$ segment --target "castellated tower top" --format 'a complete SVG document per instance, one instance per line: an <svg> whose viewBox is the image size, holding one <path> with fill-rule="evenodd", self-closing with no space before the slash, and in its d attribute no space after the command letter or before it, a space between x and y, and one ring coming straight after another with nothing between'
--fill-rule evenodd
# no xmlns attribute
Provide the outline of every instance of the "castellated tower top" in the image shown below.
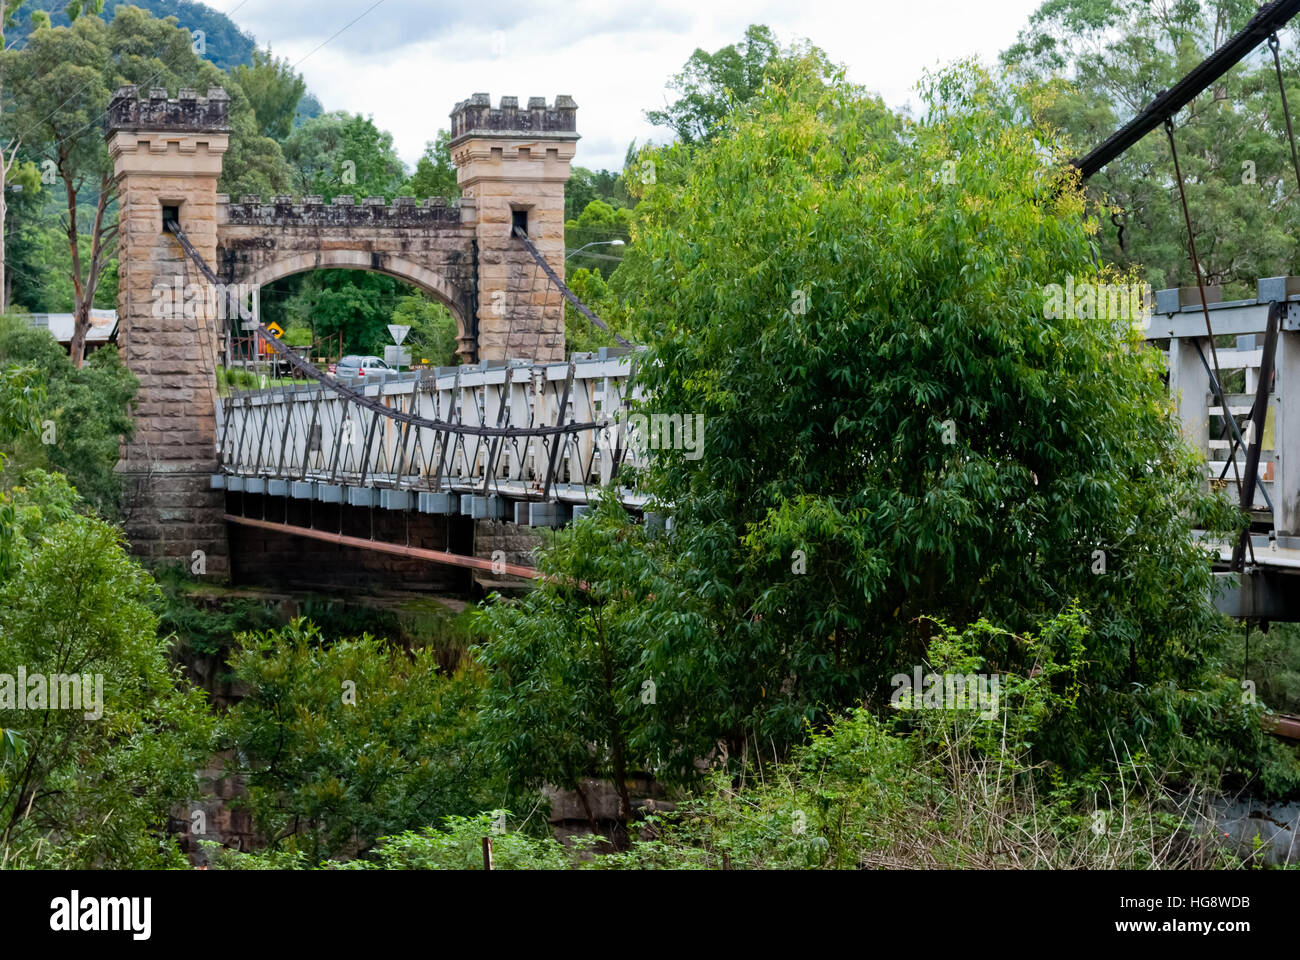
<svg viewBox="0 0 1300 960"><path fill-rule="evenodd" d="M106 134L120 130L133 131L165 131L203 133L228 133L231 129L228 116L229 96L221 87L209 87L206 97L200 97L195 89L181 88L176 98L169 99L165 88L152 88L143 96L135 85L125 85L118 88L109 104L105 124Z"/></svg>
<svg viewBox="0 0 1300 960"><path fill-rule="evenodd" d="M473 137L510 138L525 138L533 140L577 140L576 123L576 103L569 95L558 95L554 103L549 105L543 97L530 97L526 108L520 109L517 97L502 97L499 108L492 108L488 93L475 93L468 99L456 104L451 114L451 145Z"/></svg>

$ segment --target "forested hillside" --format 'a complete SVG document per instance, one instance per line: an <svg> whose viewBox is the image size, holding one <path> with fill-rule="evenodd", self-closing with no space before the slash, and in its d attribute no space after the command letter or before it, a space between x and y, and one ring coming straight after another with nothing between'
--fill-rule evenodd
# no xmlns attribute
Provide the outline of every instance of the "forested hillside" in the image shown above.
<svg viewBox="0 0 1300 960"><path fill-rule="evenodd" d="M107 0L103 16L110 20L119 6L136 6L159 18L176 17L179 26L190 32L203 31L205 49L202 55L224 71L237 65L251 63L256 44L253 37L239 28L229 17L195 0L135 0L129 3L124 0ZM6 32L8 42L21 41L31 32L31 12L47 11L52 26L68 26L65 0L30 0L23 5L16 29Z"/></svg>

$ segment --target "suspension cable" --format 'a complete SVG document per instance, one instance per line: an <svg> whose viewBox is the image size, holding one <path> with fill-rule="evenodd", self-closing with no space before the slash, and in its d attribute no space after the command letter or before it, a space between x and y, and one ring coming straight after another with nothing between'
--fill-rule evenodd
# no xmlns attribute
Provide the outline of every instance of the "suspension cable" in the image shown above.
<svg viewBox="0 0 1300 960"><path fill-rule="evenodd" d="M533 258L567 300L571 303L589 320L599 328L611 334L620 345L630 347L632 343L613 331L586 306L559 277L542 256L523 229L516 226L513 230Z"/></svg>

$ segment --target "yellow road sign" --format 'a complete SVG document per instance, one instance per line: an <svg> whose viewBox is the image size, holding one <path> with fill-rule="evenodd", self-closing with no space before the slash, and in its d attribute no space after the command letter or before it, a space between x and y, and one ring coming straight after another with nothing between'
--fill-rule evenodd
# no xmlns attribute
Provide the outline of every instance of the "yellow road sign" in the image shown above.
<svg viewBox="0 0 1300 960"><path fill-rule="evenodd" d="M284 330L277 323L272 322L266 325L268 330L277 340L283 338Z"/></svg>

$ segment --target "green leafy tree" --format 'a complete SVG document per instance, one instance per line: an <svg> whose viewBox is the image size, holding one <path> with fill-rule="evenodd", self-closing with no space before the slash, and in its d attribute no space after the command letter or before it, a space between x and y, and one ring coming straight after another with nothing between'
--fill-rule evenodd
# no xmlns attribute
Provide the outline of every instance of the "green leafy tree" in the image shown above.
<svg viewBox="0 0 1300 960"><path fill-rule="evenodd" d="M0 365L0 469L5 468L14 443L25 439L39 429L38 411L45 399L44 382L35 366ZM0 490L0 579L12 573L16 556L15 542L18 535L15 510L11 499L6 491Z"/></svg>
<svg viewBox="0 0 1300 960"><path fill-rule="evenodd" d="M409 346L413 361L438 366L449 366L456 363L458 343L458 324L446 306L420 294L412 294L399 299L391 317L391 323L411 327L403 346Z"/></svg>
<svg viewBox="0 0 1300 960"><path fill-rule="evenodd" d="M1082 156L1215 50L1254 15L1257 4L1236 1L1151 4L1138 0L1070 0L1042 4L1002 59L1027 89L1023 101L1039 122L1056 129L1073 155ZM1271 57L1265 51L1240 63L1176 115L1176 136L1200 262L1208 283L1225 285L1225 298L1254 295L1258 277L1293 274L1300 270L1300 251L1287 224L1300 194L1286 136L1286 125ZM1096 239L1103 259L1125 270L1137 269L1155 288L1193 284L1184 221L1176 190L1170 190L1173 167L1165 132L1156 130L1091 178L1088 192L1101 226ZM1292 108L1300 98L1294 28L1283 31L1283 69Z"/></svg>
<svg viewBox="0 0 1300 960"><path fill-rule="evenodd" d="M548 783L577 792L595 830L597 826L584 786L590 778L611 780L619 796L618 813L624 833L632 811L627 785L630 773L651 766L645 735L658 708L657 678L642 664L646 637L645 602L655 589L654 557L615 499L606 498L593 516L578 521L543 556L539 567L546 576L535 589L518 601L496 601L483 612L481 627L487 639L476 650L490 677L483 701L484 742L523 788L536 788Z"/></svg>
<svg viewBox="0 0 1300 960"><path fill-rule="evenodd" d="M1011 92L968 65L935 75L924 85L926 119L902 128L877 100L841 81L821 86L822 67L813 59L803 79L774 83L704 149L673 145L654 155L658 175L639 202L634 244L616 275L650 355L639 366L648 412L703 418L703 447L659 451L651 486L675 512L674 556L685 611L646 639L648 667L697 692L679 726L700 732L699 751L720 737L739 752L747 736L789 744L826 709L885 696L885 677L925 657L934 615L961 627L984 615L1024 631L1077 598L1090 621L1088 699L1038 744L1045 755L1073 765L1111 755L1113 742L1177 752L1178 730L1201 711L1240 733L1251 721L1219 697L1223 628L1209 604L1212 569L1191 528L1228 529L1236 522L1226 502L1203 494L1203 463L1184 443L1167 397L1161 360L1129 325L1047 316L1047 284L1099 279L1090 258L1096 225L1065 176L1050 131L1023 123ZM1012 669L1019 654L1008 647L995 662ZM1106 557L1105 576L1095 573L1098 550Z"/></svg>
<svg viewBox="0 0 1300 960"><path fill-rule="evenodd" d="M663 110L647 110L646 117L653 124L670 128L682 143L692 143L707 140L722 120L729 115L735 105L747 102L755 96L762 86L769 63L780 54L780 46L769 27L755 23L746 29L744 39L738 44L730 44L712 53L698 48L688 59L681 72L674 76L669 86L681 96Z"/></svg>
<svg viewBox="0 0 1300 960"><path fill-rule="evenodd" d="M128 5L139 7L158 19L173 17L190 34L201 55L222 70L228 70L239 64L249 64L257 47L253 37L238 27L230 17L197 0L136 0ZM27 22L19 22L13 32L20 39L24 38L35 28L42 26L68 26L71 12L68 0L26 0L22 7L32 10ZM83 4L87 13L100 13L104 4ZM115 0L110 11L129 4Z"/></svg>
<svg viewBox="0 0 1300 960"><path fill-rule="evenodd" d="M324 113L323 107L319 100L314 94L307 91L300 100L294 119L294 128L298 127L303 123Z"/></svg>
<svg viewBox="0 0 1300 960"><path fill-rule="evenodd" d="M121 507L121 482L115 471L121 438L131 436L134 426L129 409L139 382L126 368L112 345L96 350L81 369L75 368L62 348L46 331L34 328L19 318L0 318L0 364L22 365L39 370L46 387L34 430L25 431L11 446L11 461L4 473L12 478L34 467L60 471L67 476L90 507L106 517L117 518Z"/></svg>
<svg viewBox="0 0 1300 960"><path fill-rule="evenodd" d="M0 68L14 92L14 109L5 116L5 129L25 143L43 170L50 169L65 199L63 225L69 257L76 323L71 352L74 364L82 364L91 306L115 248L117 226L111 213L117 190L99 125L112 92L125 82L172 89L223 86L230 92L231 144L224 158L223 188L232 193L280 186L288 174L275 141L257 136L253 112L241 89L222 72L194 52L190 33L176 26L175 19L158 20L136 7L119 7L110 25L93 16L78 17L70 27L43 27L31 34L22 49L3 53Z"/></svg>
<svg viewBox="0 0 1300 960"><path fill-rule="evenodd" d="M611 245L609 241L621 241L625 246L630 237L631 211L625 207L615 207L600 199L594 199L585 207L577 218L565 222L565 245L569 255L565 265L569 268L585 268L609 276L621 261L621 252L625 247Z"/></svg>
<svg viewBox="0 0 1300 960"><path fill-rule="evenodd" d="M0 242L0 311L8 307L9 279L6 272L6 255L8 230L7 211L9 186L8 181L23 145L21 136L11 136L6 143L0 144L0 233L5 237ZM21 43L21 36L16 35L20 11L24 5L24 0L4 0L0 7L0 52L9 50ZM102 8L104 0L74 0L66 5L66 16L74 20L83 13L98 14ZM40 11L34 11L32 15L34 20L48 26L48 17ZM0 101L3 97L4 87L4 65L0 62Z"/></svg>
<svg viewBox="0 0 1300 960"><path fill-rule="evenodd" d="M8 767L0 787L0 842L10 865L47 867L152 868L181 865L184 859L164 831L170 811L196 798L195 776L210 750L213 721L200 692L185 684L169 660L169 641L158 639L152 606L157 592L152 579L127 554L118 531L102 521L77 513L75 493L60 476L35 474L30 485L14 490L17 517L16 564L0 585L0 661L7 673L24 666L27 676L82 675L81 709L59 709L33 702L30 681L23 706L0 700L0 727L19 733L22 755Z"/></svg>
<svg viewBox="0 0 1300 960"><path fill-rule="evenodd" d="M584 304L614 332L626 334L628 325L626 304L615 293L599 272L593 272L581 267L566 277L566 281L580 301ZM592 352L601 347L619 347L612 333L598 328L584 315L570 304L565 302L565 328L566 348L568 352Z"/></svg>
<svg viewBox="0 0 1300 960"><path fill-rule="evenodd" d="M250 810L274 848L303 851L314 859L337 853L353 855L369 848L379 836L434 823L449 815L466 815L494 805L501 797L495 757L475 744L475 703L481 678L472 668L447 677L439 673L437 651L431 646L409 652L368 636L325 644L318 629L303 620L281 630L240 636L229 663L235 676L250 692L230 713L227 734L241 759L235 771L248 777Z"/></svg>
<svg viewBox="0 0 1300 960"><path fill-rule="evenodd" d="M32 308L35 291L46 279L48 261L41 256L42 206L49 196L42 191L40 168L34 163L19 157L4 176L4 249L2 255L3 288L2 301L6 310L13 303Z"/></svg>
<svg viewBox="0 0 1300 960"><path fill-rule="evenodd" d="M450 132L441 129L434 140L427 143L414 172L408 181L403 192L417 198L440 197L452 199L460 196L456 168L450 157Z"/></svg>
<svg viewBox="0 0 1300 960"><path fill-rule="evenodd" d="M259 135L282 141L289 135L301 99L306 89L304 79L295 72L287 59L275 58L270 48L254 50L252 66L238 65L230 73L248 98L256 118Z"/></svg>
<svg viewBox="0 0 1300 960"><path fill-rule="evenodd" d="M315 271L284 279L262 295L268 319L283 315L289 324L310 327L315 340L342 334L344 351L382 355L384 345L392 342L386 328L402 298L416 293L412 286L383 274L351 270L331 269Z"/></svg>
<svg viewBox="0 0 1300 960"><path fill-rule="evenodd" d="M646 111L646 117L653 124L671 129L680 143L689 144L705 142L713 137L726 119L754 99L769 78L784 82L793 74L805 70L808 61L815 61L823 74L831 72L831 64L822 50L805 42L782 48L769 27L753 23L746 29L743 40L710 53L698 48L668 85L679 94L678 99L661 110Z"/></svg>
<svg viewBox="0 0 1300 960"><path fill-rule="evenodd" d="M612 206L623 207L630 206L632 202L621 173L607 170L593 171L581 166L572 166L570 178L565 187L565 221L576 219L593 200L601 199Z"/></svg>
<svg viewBox="0 0 1300 960"><path fill-rule="evenodd" d="M284 143L284 154L293 171L294 189L301 194L321 195L328 204L336 195L393 197L400 194L406 175L402 162L395 153L391 134L376 127L370 117L338 111L310 119L294 130Z"/></svg>

